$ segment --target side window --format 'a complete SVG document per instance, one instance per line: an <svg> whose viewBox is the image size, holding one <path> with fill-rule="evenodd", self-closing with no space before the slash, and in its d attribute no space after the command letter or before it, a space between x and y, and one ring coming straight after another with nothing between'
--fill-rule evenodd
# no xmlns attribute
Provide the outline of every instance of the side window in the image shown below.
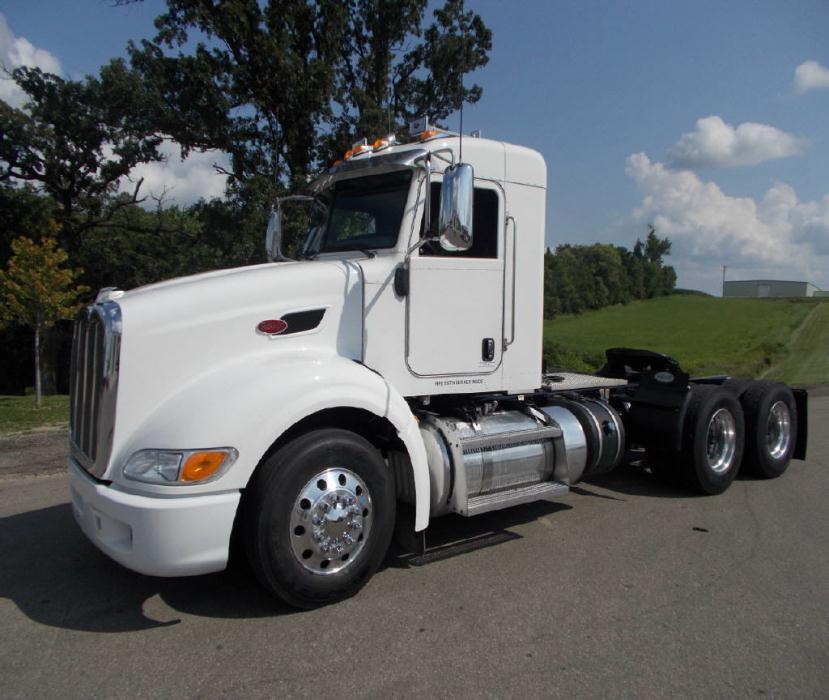
<svg viewBox="0 0 829 700"><path fill-rule="evenodd" d="M439 257L498 258L498 232L500 228L498 212L498 196L494 190L475 187L473 205L473 245L469 250L460 252L448 252L443 250L437 241L425 244L420 250L421 256ZM438 216L440 200L440 183L432 183L431 188L430 235L436 236L438 231ZM423 229L424 222L421 220L421 239L424 235Z"/></svg>

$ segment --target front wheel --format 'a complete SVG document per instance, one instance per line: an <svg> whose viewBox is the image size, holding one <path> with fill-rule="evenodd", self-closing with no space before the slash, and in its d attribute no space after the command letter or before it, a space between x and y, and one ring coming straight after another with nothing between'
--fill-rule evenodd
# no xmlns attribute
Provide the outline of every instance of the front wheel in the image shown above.
<svg viewBox="0 0 829 700"><path fill-rule="evenodd" d="M735 395L722 387L711 385L694 385L687 409L683 434L683 450L681 454L681 467L683 480L691 489L710 495L722 493L731 485L739 469L744 447L745 431L743 411Z"/></svg>
<svg viewBox="0 0 829 700"><path fill-rule="evenodd" d="M378 568L388 548L395 520L395 492L393 480L385 462L375 448L362 437L341 429L324 429L311 432L287 444L261 465L245 497L245 541L248 557L259 580L271 592L295 607L308 608L339 601L356 593Z"/></svg>

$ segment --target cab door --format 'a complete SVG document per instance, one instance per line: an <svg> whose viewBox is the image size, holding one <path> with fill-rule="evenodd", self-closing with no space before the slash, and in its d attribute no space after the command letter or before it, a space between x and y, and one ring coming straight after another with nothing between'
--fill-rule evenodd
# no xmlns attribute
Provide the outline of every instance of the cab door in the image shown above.
<svg viewBox="0 0 829 700"><path fill-rule="evenodd" d="M406 359L409 370L417 376L490 375L500 369L504 334L504 217L505 205L503 191L496 183L476 179L473 202L473 246L467 251L451 253L442 250L437 242L426 244L413 254L409 266L409 293L407 297ZM432 183L432 235L436 234L440 189L440 183Z"/></svg>

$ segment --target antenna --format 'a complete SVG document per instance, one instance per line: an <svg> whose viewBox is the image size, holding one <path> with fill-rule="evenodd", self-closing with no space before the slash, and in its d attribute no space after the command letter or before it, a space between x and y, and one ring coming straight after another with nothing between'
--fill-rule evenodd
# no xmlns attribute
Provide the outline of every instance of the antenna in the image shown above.
<svg viewBox="0 0 829 700"><path fill-rule="evenodd" d="M392 73L391 58L390 56L389 61L387 93L388 104L387 108L388 124L388 134L392 134L392 104L393 82Z"/></svg>
<svg viewBox="0 0 829 700"><path fill-rule="evenodd" d="M460 122L459 145L459 163L462 162L462 152L463 130L463 95L462 100L460 108ZM461 77L461 88L463 88L463 81Z"/></svg>
<svg viewBox="0 0 829 700"><path fill-rule="evenodd" d="M462 71L460 78L460 91L461 95L460 116L459 141L459 153L458 162L462 163L463 122L464 90L463 78L464 74ZM464 0L461 0L460 7L460 21L462 24L464 11ZM464 55L466 48L466 41L465 37L462 39L463 43ZM465 59L465 55L461 57Z"/></svg>

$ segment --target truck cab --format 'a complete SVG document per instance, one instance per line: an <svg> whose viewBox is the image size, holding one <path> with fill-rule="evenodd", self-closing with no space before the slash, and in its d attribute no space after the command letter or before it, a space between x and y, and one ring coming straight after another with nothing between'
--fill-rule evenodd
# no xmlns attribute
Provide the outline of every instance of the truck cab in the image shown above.
<svg viewBox="0 0 829 700"><path fill-rule="evenodd" d="M129 291L105 290L77 321L73 346L69 466L73 512L82 529L99 548L124 566L149 575L176 576L223 570L233 541L239 542L263 586L292 605L305 607L333 602L356 592L380 565L395 527L413 536L418 547L431 518L453 512L468 516L536 500L561 498L581 477L615 468L632 447L644 451L655 467L680 472L691 487L709 494L725 490L744 461L770 477L783 473L791 458L805 456L805 393L769 383L730 384L727 377L691 380L671 358L641 351L613 350L599 375L542 372L543 268L547 168L540 154L519 146L439 131L424 124L406 144L389 137L358 144L299 195L316 211L298 257L288 260L281 250L281 203L277 203L268 238L269 263L181 278Z"/></svg>

